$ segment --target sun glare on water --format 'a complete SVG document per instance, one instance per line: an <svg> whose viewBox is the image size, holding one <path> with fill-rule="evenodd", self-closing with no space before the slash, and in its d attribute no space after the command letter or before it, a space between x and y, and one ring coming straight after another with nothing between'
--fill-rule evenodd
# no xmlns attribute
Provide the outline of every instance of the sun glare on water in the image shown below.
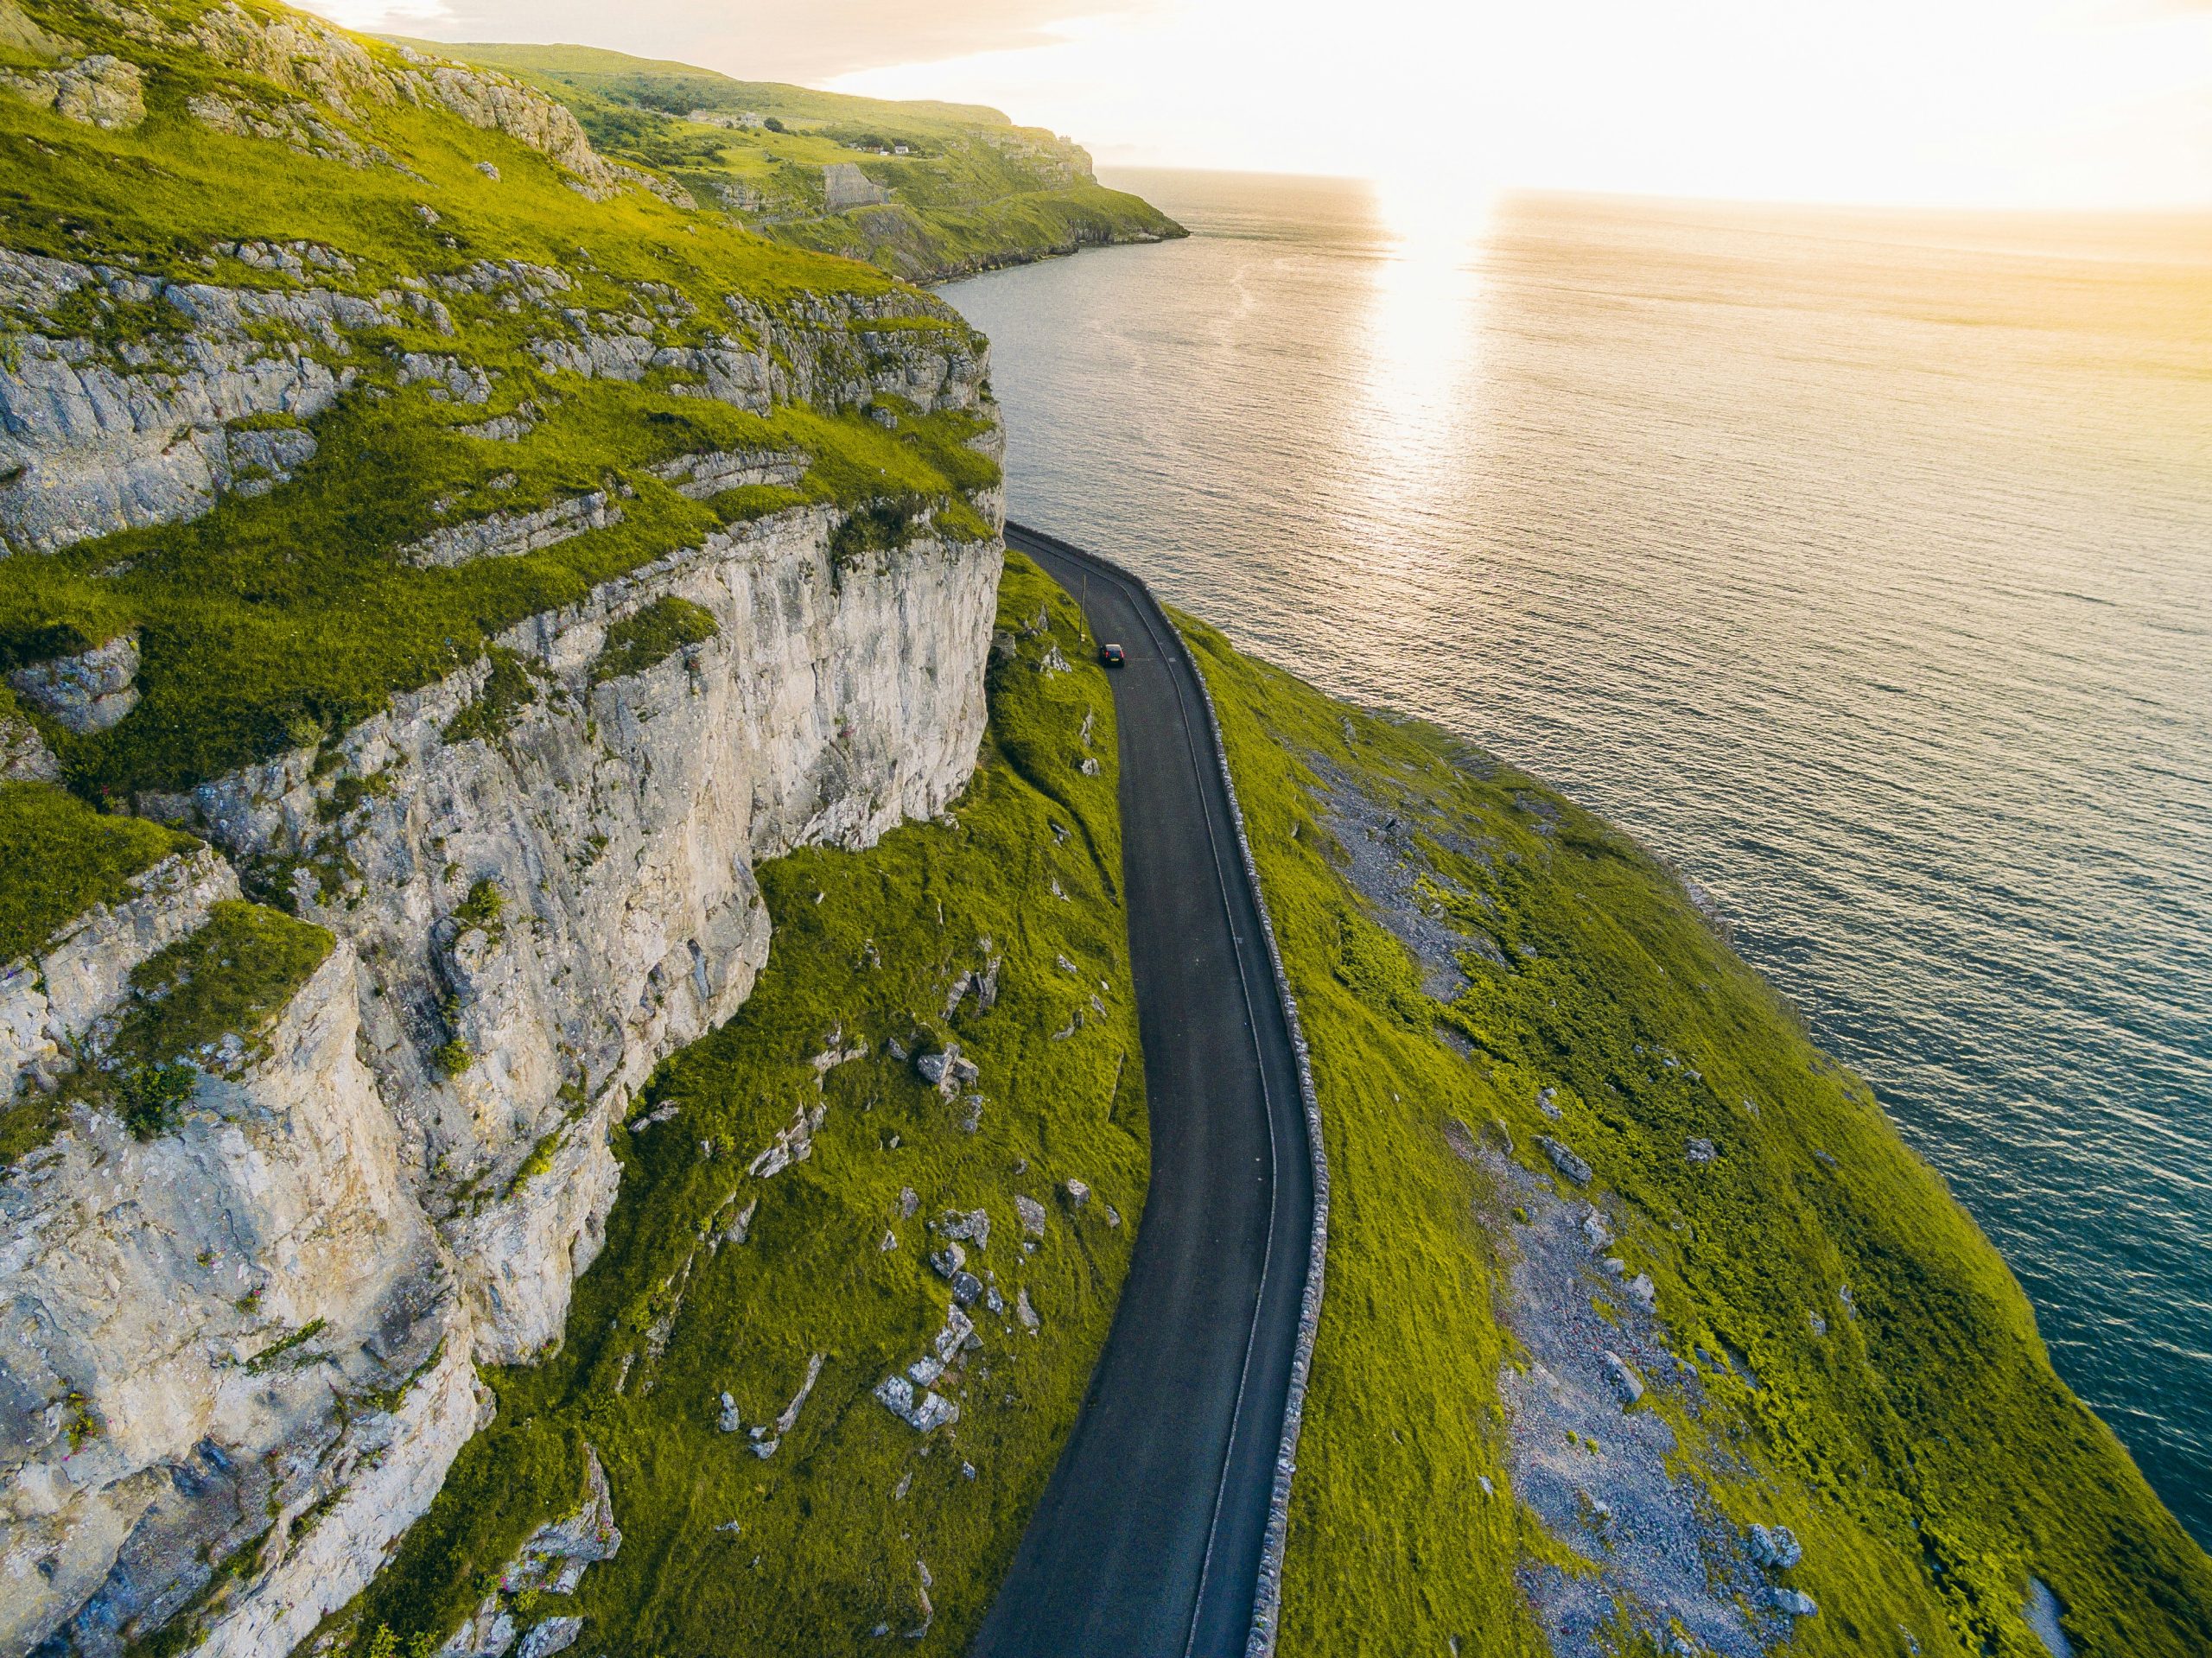
<svg viewBox="0 0 2212 1658"><path fill-rule="evenodd" d="M1493 193L1446 168L1432 166L1376 179L1372 187L1377 245L1366 325L1364 406L1356 423L1370 461L1395 491L1421 495L1426 480L1449 470L1468 409L1479 323L1481 246L1491 214Z"/></svg>

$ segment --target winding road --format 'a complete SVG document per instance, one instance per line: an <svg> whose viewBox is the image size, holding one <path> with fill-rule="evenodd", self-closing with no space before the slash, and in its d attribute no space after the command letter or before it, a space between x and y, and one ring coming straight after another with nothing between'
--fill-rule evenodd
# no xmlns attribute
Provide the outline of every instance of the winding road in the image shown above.
<svg viewBox="0 0 2212 1658"><path fill-rule="evenodd" d="M1123 644L1128 664L1116 675L1125 896L1150 1116L1151 1182L1130 1269L1079 1418L971 1652L978 1658L1219 1658L1244 1652L1252 1625L1308 1264L1315 1188L1295 1051L1238 842L1196 670L1165 615L1141 585L1119 569L1054 539L1008 524L1006 543L1034 559L1081 601L1095 638Z"/></svg>

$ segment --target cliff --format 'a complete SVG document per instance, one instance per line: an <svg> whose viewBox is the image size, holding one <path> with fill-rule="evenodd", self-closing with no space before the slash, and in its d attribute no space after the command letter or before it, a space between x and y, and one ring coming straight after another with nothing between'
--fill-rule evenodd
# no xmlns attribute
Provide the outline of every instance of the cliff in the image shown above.
<svg viewBox="0 0 2212 1658"><path fill-rule="evenodd" d="M1184 228L1139 197L1098 185L1090 155L1071 140L1041 129L1016 126L998 111L969 105L869 99L772 83L744 82L696 67L581 47L482 43L425 48L513 74L563 102L605 154L666 173L702 204L780 241L864 260L905 279L926 283L1096 246L1181 238Z"/></svg>
<svg viewBox="0 0 2212 1658"><path fill-rule="evenodd" d="M608 1139L654 1066L743 1004L770 948L756 865L800 846L861 847L952 800L975 764L998 571L997 429L982 342L944 307L861 267L770 246L690 210L679 187L601 156L566 109L513 79L364 41L274 5L0 3L0 662L10 687L0 708L0 1652L283 1654L367 1585L492 1410L476 1368L539 1356L561 1340L574 1280L597 1255L621 1174Z"/></svg>

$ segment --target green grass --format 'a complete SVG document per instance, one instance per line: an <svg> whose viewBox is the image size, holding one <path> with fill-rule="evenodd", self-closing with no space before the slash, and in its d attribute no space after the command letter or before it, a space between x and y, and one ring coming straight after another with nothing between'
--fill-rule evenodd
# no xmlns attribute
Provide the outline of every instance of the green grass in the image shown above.
<svg viewBox="0 0 2212 1658"><path fill-rule="evenodd" d="M213 1064L212 1048L228 1034L238 1036L251 1056L270 1024L328 956L335 943L330 932L263 905L236 900L215 903L204 926L142 962L129 976L133 997L116 1031L109 1052L120 1063L161 1066L187 1058Z"/></svg>
<svg viewBox="0 0 2212 1658"><path fill-rule="evenodd" d="M189 836L141 819L103 815L58 787L37 783L0 782L0 964L10 963L38 950L57 930L94 905L118 903L131 895L130 880L166 857L192 849L200 843Z"/></svg>
<svg viewBox="0 0 2212 1658"><path fill-rule="evenodd" d="M712 614L699 606L675 596L658 599L608 629L604 647L591 672L595 683L644 672L677 651L714 638L719 630Z"/></svg>
<svg viewBox="0 0 2212 1658"><path fill-rule="evenodd" d="M1313 1049L1334 1183L1328 1286L1293 1501L1282 1651L1342 1652L1350 1629L1372 1651L1541 1654L1545 1647L1512 1581L1516 1562L1557 1554L1529 1509L1482 1497L1478 1477L1509 1490L1496 1375L1515 1349L1498 1317L1503 1242L1477 1217L1497 1206L1481 1174L1450 1154L1445 1122L1503 1123L1533 1168L1540 1132L1566 1138L1643 1221L1630 1240L1637 1268L1652 1273L1674 1344L1743 1355L1764 1386L1711 1382L1704 1422L1681 1421L1685 1464L1725 1515L1786 1520L1807 1545L1793 1578L1822 1608L1796 1628L1790 1650L1838 1655L1891 1651L1901 1624L1932 1655L2041 1658L2019 1613L2031 1572L2056 1588L2083 1658L2176 1658L2212 1650L2212 1566L2158 1502L2116 1439L2053 1375L2024 1295L1938 1178L1906 1149L1863 1083L1816 1051L1793 1012L1701 921L1669 874L1627 839L1527 778L1490 765L1433 727L1373 718L1230 649L1217 632L1185 624L1216 696L1262 875ZM1312 756L1341 766L1414 829L1438 911L1467 935L1470 988L1448 1007L1423 996L1410 957L1349 885L1317 803ZM1722 1159L1697 1170L1682 1155L1691 1134L1718 1140ZM1561 1124L1536 1113L1538 1087L1558 1088ZM1834 1292L1847 1282L1860 1316L1843 1318ZM1832 1334L1813 1336L1807 1310L1824 1306ZM1465 1058L1433 1033L1442 1026L1473 1051ZM1485 937L1510 968L1475 951Z"/></svg>
<svg viewBox="0 0 2212 1658"><path fill-rule="evenodd" d="M529 1613L584 1612L588 1649L615 1655L881 1652L870 1630L920 1624L917 1559L928 1563L935 1622L900 1651L958 1653L985 1610L1073 1418L1110 1317L1143 1202L1148 1146L1122 906L1111 686L1094 664L1047 678L1034 665L1054 638L1071 663L1084 658L1074 607L1032 564L1012 556L1000 594L1002 625L1016 627L1047 607L1053 629L990 673L990 726L979 772L948 820L902 827L867 853L802 850L760 871L775 928L770 960L751 998L729 1025L665 1062L613 1142L625 1172L602 1255L581 1280L562 1349L540 1363L486 1373L499 1407L386 1572L342 1620L359 1654L386 1627L404 1650L424 1634L442 1642L534 1525L576 1506L587 1440L603 1458L625 1543L615 1561L592 1568L573 1604L547 1595ZM925 1440L871 1397L872 1388L922 1353L945 1317L946 1287L925 1262L929 1218L981 1206L991 1214L991 1242L969 1264L992 1269L1009 1303L1025 1287L1043 1320L1039 1335L976 1309L985 1345L945 1390L963 1413L957 1426ZM977 1131L885 1045L893 1039L916 1054L950 1039L977 1064L985 1104ZM817 1352L828 1362L797 1426L766 1461L716 1425L724 1389L753 1425L783 1410ZM747 1163L815 1106L827 1109L809 1157L764 1179L747 1176ZM1012 1200L1020 1192L1047 1204L1048 1239L1025 1257ZM970 994L946 1018L950 986L999 959L995 1006ZM1067 1177L1090 1181L1099 1196L1077 1214L1055 1198ZM1090 713L1101 774L1081 775L1079 728ZM757 1199L747 1241L703 1247ZM856 1046L868 1053L818 1074L812 1056ZM901 1187L918 1194L919 1213L900 1217ZM674 1120L639 1126L664 1103L679 1107Z"/></svg>

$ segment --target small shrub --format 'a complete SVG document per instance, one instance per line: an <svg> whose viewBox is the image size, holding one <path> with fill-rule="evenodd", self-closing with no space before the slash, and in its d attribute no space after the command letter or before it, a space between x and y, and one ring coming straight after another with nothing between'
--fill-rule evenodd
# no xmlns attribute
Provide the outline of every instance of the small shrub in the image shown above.
<svg viewBox="0 0 2212 1658"><path fill-rule="evenodd" d="M174 1125L178 1113L192 1096L198 1072L193 1065L181 1062L159 1065L141 1063L129 1066L116 1077L111 1087L119 1115L137 1140L149 1141Z"/></svg>
<svg viewBox="0 0 2212 1658"><path fill-rule="evenodd" d="M479 880L473 884L465 898L454 912L454 918L461 930L480 930L496 937L503 930L500 924L505 907L504 896L496 880L488 877Z"/></svg>
<svg viewBox="0 0 2212 1658"><path fill-rule="evenodd" d="M441 1074L448 1079L456 1078L467 1071L473 1066L474 1055L464 1042L455 1039L444 1043L433 1054L433 1063Z"/></svg>

